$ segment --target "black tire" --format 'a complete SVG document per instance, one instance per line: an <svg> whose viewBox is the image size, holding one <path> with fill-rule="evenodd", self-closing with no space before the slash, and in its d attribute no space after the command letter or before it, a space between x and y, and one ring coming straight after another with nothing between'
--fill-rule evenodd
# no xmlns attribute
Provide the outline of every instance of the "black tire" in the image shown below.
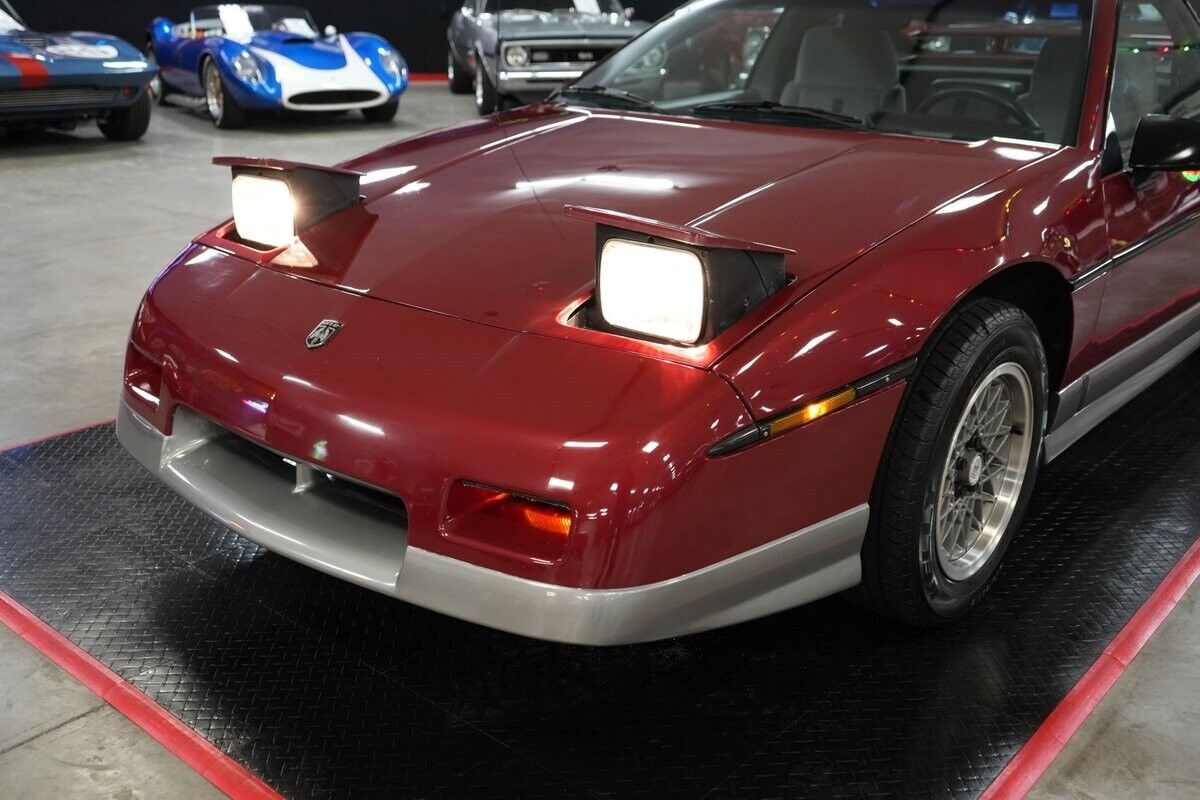
<svg viewBox="0 0 1200 800"><path fill-rule="evenodd" d="M235 97L229 92L228 87L216 64L210 58L204 62L202 70L202 84L206 92L206 103L215 127L225 130L241 128L246 125L248 117L246 110L239 105ZM220 90L220 101L218 110L214 110L209 94L209 80L215 80Z"/></svg>
<svg viewBox="0 0 1200 800"><path fill-rule="evenodd" d="M363 116L368 123L387 123L392 121L396 117L399 106L399 98L395 98L383 105L367 108L361 110Z"/></svg>
<svg viewBox="0 0 1200 800"><path fill-rule="evenodd" d="M157 105L166 105L166 98L171 92L161 74L161 68L158 68L155 76L148 88L152 98L152 102ZM152 42L148 40L145 45L144 52L145 57L148 62L158 67L156 53Z"/></svg>
<svg viewBox="0 0 1200 800"><path fill-rule="evenodd" d="M851 596L856 602L901 622L920 627L932 627L950 622L966 614L985 594L1022 519L1037 477L1047 413L1048 375L1045 352L1034 322L1019 308L1000 301L980 298L968 300L949 316L925 350L905 393L875 484L871 502L872 518L862 551L863 583ZM1032 403L1025 411L1031 429L1022 431L1014 423L1011 440L1027 457L1022 484L1012 491L1011 516L994 539L993 550L972 569L978 570L958 581L950 577L939 550L935 522L943 498L954 441L968 404L986 378L1015 365L1026 375Z"/></svg>
<svg viewBox="0 0 1200 800"><path fill-rule="evenodd" d="M153 100L149 89L143 91L130 106L110 113L100 119L98 125L104 136L113 141L133 141L141 139L149 127L152 112Z"/></svg>
<svg viewBox="0 0 1200 800"><path fill-rule="evenodd" d="M496 88L487 73L481 59L476 71L474 82L475 97L477 111L482 116L487 116L497 111L499 107L499 97Z"/></svg>
<svg viewBox="0 0 1200 800"><path fill-rule="evenodd" d="M462 63L458 59L451 48L448 53L448 83L451 93L458 95L470 94L473 90L473 77Z"/></svg>

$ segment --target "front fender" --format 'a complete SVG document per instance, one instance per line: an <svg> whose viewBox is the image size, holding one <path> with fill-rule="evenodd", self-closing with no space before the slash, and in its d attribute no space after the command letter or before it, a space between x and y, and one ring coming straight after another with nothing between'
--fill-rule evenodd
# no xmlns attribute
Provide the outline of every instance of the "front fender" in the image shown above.
<svg viewBox="0 0 1200 800"><path fill-rule="evenodd" d="M283 91L272 65L264 59L258 58L243 44L222 38L215 47L208 48L208 56L215 61L225 81L227 90L233 94L239 105L245 108L265 110L280 108L283 102ZM243 53L248 53L254 57L259 66L263 81L248 81L241 78L233 67L234 59Z"/></svg>
<svg viewBox="0 0 1200 800"><path fill-rule="evenodd" d="M162 17L157 17L152 21L148 30L148 36L156 51L160 48L166 46L174 37L174 25L169 19Z"/></svg>
<svg viewBox="0 0 1200 800"><path fill-rule="evenodd" d="M393 96L401 94L407 89L409 81L409 69L406 61L396 48L385 39L371 33L353 32L345 35L347 41L355 52L360 56L373 72L385 85ZM401 73L398 78L383 69L379 56L382 51L391 51L397 54L401 67Z"/></svg>
<svg viewBox="0 0 1200 800"><path fill-rule="evenodd" d="M733 383L759 420L798 406L916 356L946 315L981 283L1018 264L1040 263L1054 269L1066 280L1107 256L1108 246L1098 182L1092 179L1099 160L1073 148L1066 148L946 204L923 220L856 260L790 307L717 364L717 370ZM1087 334L1077 325L1072 355ZM1092 316L1076 307L1076 318L1084 323ZM1086 300L1074 297L1077 306Z"/></svg>

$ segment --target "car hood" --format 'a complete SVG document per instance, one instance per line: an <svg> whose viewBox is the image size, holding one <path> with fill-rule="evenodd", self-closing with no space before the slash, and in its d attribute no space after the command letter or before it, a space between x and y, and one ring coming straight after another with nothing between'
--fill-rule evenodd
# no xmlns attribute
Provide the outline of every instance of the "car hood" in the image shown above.
<svg viewBox="0 0 1200 800"><path fill-rule="evenodd" d="M331 39L315 39L290 33L271 31L256 32L252 37L236 40L254 49L282 56L302 66L312 69L331 70L342 69L348 64L340 35Z"/></svg>
<svg viewBox="0 0 1200 800"><path fill-rule="evenodd" d="M118 38L95 33L40 33L28 30L0 34L0 59L7 55L19 57L34 57L48 65L58 62L76 62L80 61L99 62L121 59L142 59L141 53L129 44Z"/></svg>
<svg viewBox="0 0 1200 800"><path fill-rule="evenodd" d="M499 14L498 34L504 39L575 38L633 38L648 27L647 23L630 21L619 15L601 14L597 15L572 13L562 14L525 10L510 10ZM493 17L492 26L497 27Z"/></svg>
<svg viewBox="0 0 1200 800"><path fill-rule="evenodd" d="M786 263L794 281L787 291L798 297L838 269L947 202L1049 152L1044 148L1012 144L951 142L847 132L694 120L545 106L539 112L467 125L403 142L345 165L364 172L365 203L304 235L321 264L315 270L295 269L303 277L385 300L511 330L568 335L561 316L590 293L594 284L595 227L564 215L564 205L598 207L677 224L690 223L728 237L777 245L797 251Z"/></svg>

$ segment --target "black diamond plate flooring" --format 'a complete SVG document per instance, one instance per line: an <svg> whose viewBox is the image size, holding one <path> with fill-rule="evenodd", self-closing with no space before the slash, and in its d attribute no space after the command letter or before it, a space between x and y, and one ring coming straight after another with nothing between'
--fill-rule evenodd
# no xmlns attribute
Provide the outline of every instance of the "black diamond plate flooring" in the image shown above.
<svg viewBox="0 0 1200 800"><path fill-rule="evenodd" d="M0 587L289 797L718 798L973 797L990 782L1200 533L1200 358L1193 358L1044 471L1030 516L992 593L968 621L942 631L908 631L834 599L723 631L655 644L598 650L540 643L466 624L361 590L274 556L224 530L159 486L119 449L109 426L0 454Z"/></svg>

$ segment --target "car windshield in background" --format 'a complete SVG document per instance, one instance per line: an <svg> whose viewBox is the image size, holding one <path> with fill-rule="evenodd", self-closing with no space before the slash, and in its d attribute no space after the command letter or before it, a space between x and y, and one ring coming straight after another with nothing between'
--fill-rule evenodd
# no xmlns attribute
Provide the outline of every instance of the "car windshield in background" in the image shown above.
<svg viewBox="0 0 1200 800"><path fill-rule="evenodd" d="M494 13L499 9L505 12L524 11L559 13L572 13L596 15L603 14L624 14L624 9L619 0L488 0L486 11Z"/></svg>
<svg viewBox="0 0 1200 800"><path fill-rule="evenodd" d="M0 8L0 34L11 33L24 30L24 26L20 23L4 9Z"/></svg>
<svg viewBox="0 0 1200 800"><path fill-rule="evenodd" d="M247 5L224 4L197 9L194 13L196 29L207 31L219 30L230 36L247 35L264 31L278 31L314 38L318 36L315 23L308 11L300 7L279 5Z"/></svg>
<svg viewBox="0 0 1200 800"><path fill-rule="evenodd" d="M597 67L563 94L572 102L628 108L633 96L646 108L663 113L795 126L862 128L902 134L970 140L1005 137L1061 144L1073 142L1079 120L1091 19L1091 2L954 0L714 0L697 13L685 7Z"/></svg>

